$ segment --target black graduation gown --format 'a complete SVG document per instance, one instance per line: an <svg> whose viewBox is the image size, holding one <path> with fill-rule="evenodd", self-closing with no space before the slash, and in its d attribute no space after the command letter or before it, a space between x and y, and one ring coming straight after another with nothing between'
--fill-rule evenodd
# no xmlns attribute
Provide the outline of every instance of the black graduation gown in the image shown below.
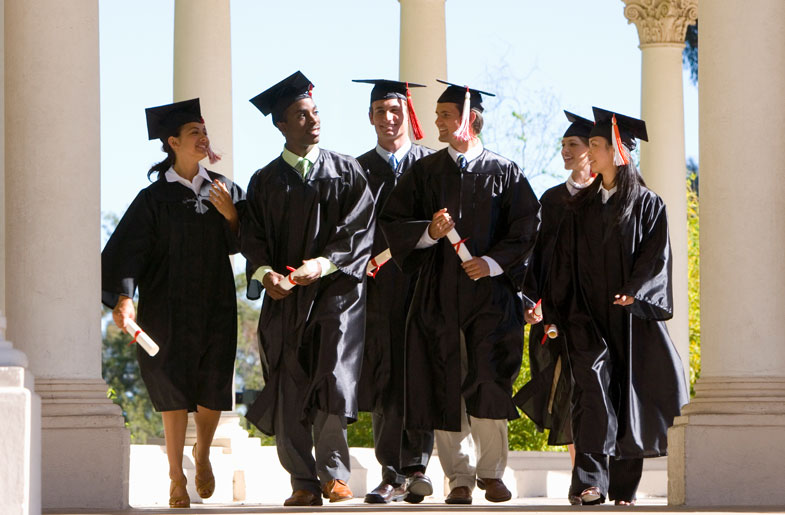
<svg viewBox="0 0 785 515"><path fill-rule="evenodd" d="M555 250L547 297L554 303L545 307L557 321L558 327L565 332L573 376L573 438L577 452L612 455L622 458L637 458L665 455L667 450L667 429L689 399L681 360L670 338L664 321L672 317L671 257L666 210L663 201L651 191L643 187L630 218L620 226L614 224L616 194L603 206L598 190L602 180L600 175L591 187L589 201L566 216ZM635 297L633 304L623 307L612 304L616 293Z"/></svg>
<svg viewBox="0 0 785 515"><path fill-rule="evenodd" d="M249 184L247 216L241 226L241 250L248 262L249 298L259 298L260 282L250 279L257 268L267 265L278 273L287 274L286 266L297 268L305 260L323 256L337 266L338 270L307 286L295 286L290 295L281 301L265 297L260 316L258 333L263 376L265 387L245 416L266 434L273 435L280 373L290 374L298 386L297 396L301 405L292 408L305 420L311 420L316 410L347 417L351 421L357 418L357 384L361 369L365 320L365 268L370 258L373 239L373 199L358 162L352 157L321 149L319 155L306 179L280 156L254 174Z"/></svg>
<svg viewBox="0 0 785 515"><path fill-rule="evenodd" d="M406 318L415 284L414 276L403 272L391 261L381 267L374 278L369 278L367 284L366 328L363 364L359 390L359 406L361 411L372 411L381 406L403 406L404 376L404 343ZM376 213L381 210L398 180L398 176L374 148L357 158L365 171L370 189L376 200ZM434 152L429 148L414 144L398 165L399 174L409 169L415 161ZM377 228L374 238L372 257L377 255L389 247L381 230Z"/></svg>
<svg viewBox="0 0 785 515"><path fill-rule="evenodd" d="M549 429L548 445L563 445L572 443L571 426L571 404L572 384L570 366L563 333L553 339L543 339L545 335L544 326L555 321L544 319L541 323L530 325L529 338L529 361L531 378L513 398L516 404L537 426L539 430ZM566 210L566 204L572 197L566 185L563 183L547 190L540 198L542 221L530 265L527 270L524 291L524 301L531 299L532 305L541 298L556 243L559 237L559 229Z"/></svg>
<svg viewBox="0 0 785 515"><path fill-rule="evenodd" d="M236 348L237 326L235 283L229 255L239 251L239 239L229 228L228 223L209 201L210 182L204 180L198 196L190 189L177 182L168 183L162 174L159 179L139 193L123 216L102 252L102 302L112 309L121 294L132 298L138 284L139 294L137 322L161 348L153 358L139 347L136 352L141 374L156 411L184 409L195 411L198 404L214 410L232 410L232 385ZM226 183L241 218L244 210L245 194L240 188L222 175L208 171L209 177Z"/></svg>
<svg viewBox="0 0 785 515"><path fill-rule="evenodd" d="M539 204L525 177L516 164L486 149L461 172L446 148L419 160L400 180L382 211L380 224L389 243L394 260L406 272L419 271L406 329L406 428L460 431L461 394L465 399L468 413L477 418L512 419L519 417L510 392L521 365L523 313L516 287L507 274L472 281L462 269L459 257L446 237L426 249L414 248L437 210L445 207L456 222L456 228L473 256L490 256L506 273L526 261L533 248L539 223ZM465 334L468 368L465 380L461 382L460 330Z"/></svg>

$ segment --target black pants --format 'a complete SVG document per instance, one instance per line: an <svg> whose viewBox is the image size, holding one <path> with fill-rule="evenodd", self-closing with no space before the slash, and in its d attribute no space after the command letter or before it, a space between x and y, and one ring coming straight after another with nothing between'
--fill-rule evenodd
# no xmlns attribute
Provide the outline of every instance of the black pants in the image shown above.
<svg viewBox="0 0 785 515"><path fill-rule="evenodd" d="M612 500L633 501L635 497L641 479L643 464L643 458L620 459L602 454L577 452L572 474L572 481L569 494L577 496L584 490L590 487L598 487L603 495Z"/></svg>
<svg viewBox="0 0 785 515"><path fill-rule="evenodd" d="M375 452L377 459L382 466L382 481L396 486L403 484L407 476L417 471L424 473L433 450L434 438L432 431L416 430L405 430L400 410L392 409L385 409L374 412L372 416Z"/></svg>

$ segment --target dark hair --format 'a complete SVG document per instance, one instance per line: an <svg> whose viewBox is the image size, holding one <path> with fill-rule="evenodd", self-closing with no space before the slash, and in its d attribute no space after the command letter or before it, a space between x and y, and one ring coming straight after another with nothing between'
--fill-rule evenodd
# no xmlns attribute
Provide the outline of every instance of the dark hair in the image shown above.
<svg viewBox="0 0 785 515"><path fill-rule="evenodd" d="M617 196L616 209L616 215L614 218L614 224L620 224L627 221L630 217L637 201L640 197L641 189L647 187L635 164L631 160L628 165L617 166L617 172L615 184L617 190L615 194ZM586 188L575 195L570 201L570 205L575 209L581 209L597 194L602 183L602 175L598 174L592 186Z"/></svg>
<svg viewBox="0 0 785 515"><path fill-rule="evenodd" d="M472 130L475 136L478 136L482 130L484 123L483 114L477 109L470 110L475 113L476 117L474 123L472 123Z"/></svg>
<svg viewBox="0 0 785 515"><path fill-rule="evenodd" d="M176 156L167 139L172 136L179 138L181 126L175 130L174 134L169 134L159 139L162 143L162 150L168 155L165 159L155 164L148 170L147 175L148 179L152 181L151 177L155 172L157 175L157 179L161 177L167 170L175 164Z"/></svg>

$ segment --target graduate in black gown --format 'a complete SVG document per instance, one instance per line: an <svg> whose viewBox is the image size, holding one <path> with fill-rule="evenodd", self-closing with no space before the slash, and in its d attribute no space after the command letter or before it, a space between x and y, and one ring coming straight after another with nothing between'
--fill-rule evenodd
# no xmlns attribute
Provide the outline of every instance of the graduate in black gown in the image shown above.
<svg viewBox="0 0 785 515"><path fill-rule="evenodd" d="M573 378L572 428L576 454L570 494L572 503L599 504L608 497L618 504L633 504L642 472L643 458L667 454L667 429L689 399L682 362L669 336L664 320L672 318L671 253L665 204L646 186L630 157L637 138L647 140L645 122L594 107L596 126L591 130L589 155L592 171L599 173L593 184L575 196L560 231L543 300L543 317L556 320L559 330L565 334Z"/></svg>
<svg viewBox="0 0 785 515"><path fill-rule="evenodd" d="M574 456L571 431L571 402L572 382L564 337L550 320L543 321L541 310L536 304L541 298L556 243L559 238L559 229L570 199L580 191L591 184L594 178L588 159L588 137L595 122L566 111L566 117L570 123L561 140L561 155L564 161L564 167L571 172L566 181L547 190L540 198L542 221L530 265L527 270L524 290L525 320L530 325L529 340L529 359L531 379L514 397L514 401L542 432L546 427L549 431L548 445L569 445L570 455ZM556 329L554 338L546 338L545 326Z"/></svg>
<svg viewBox="0 0 785 515"><path fill-rule="evenodd" d="M361 369L365 323L365 279L374 236L373 199L359 163L352 157L319 148L320 119L311 94L312 83L298 71L250 100L264 115L269 115L286 140L283 153L253 175L248 188L248 216L242 221L241 250L248 262L249 298L259 298L261 285L265 291L258 332L265 388L245 416L264 433L275 436L280 462L290 474L293 492L284 505L322 505L322 494L332 502L349 499L353 496L347 485L350 473L350 459L346 437L346 423L358 418L357 387ZM283 287L288 276L296 285L290 290ZM304 269L290 274L286 267L300 268Z"/></svg>
<svg viewBox="0 0 785 515"><path fill-rule="evenodd" d="M210 447L221 412L233 409L232 389L237 330L235 284L229 255L239 251L238 220L244 206L244 192L222 175L207 170L198 162L209 155L214 162L198 99L146 109L149 139L160 139L168 157L150 169L148 177L157 173L156 180L138 194L123 216L102 252L102 300L113 312L114 322L123 329L126 319L136 318L132 297L139 286L138 324L161 348L152 358L139 347L137 353L141 374L155 409L162 412L171 483L170 507L186 507L190 505L182 463L188 412L194 412L198 441L192 450L196 461L196 491L203 499L212 496L215 484L209 460Z"/></svg>
<svg viewBox="0 0 785 515"><path fill-rule="evenodd" d="M419 502L434 491L429 478L424 474L433 449L433 432L426 430L405 430L403 422L404 408L405 359L404 352L405 323L417 276L405 273L389 261L385 266L370 265L368 282L365 341L363 367L359 390L360 410L372 412L375 454L382 467L382 482L364 497L367 503L384 503L404 499L408 502ZM419 159L432 153L432 149L412 143L408 132L410 119L415 139L422 139L422 131L410 100L409 88L422 85L388 80L354 80L374 84L370 98L369 119L377 134L377 146L358 157L376 201L376 212L380 211L400 177ZM378 227L375 235L372 256L378 256L390 247Z"/></svg>
<svg viewBox="0 0 785 515"><path fill-rule="evenodd" d="M440 139L450 146L421 159L399 180L379 218L394 259L404 272L419 273L406 328L406 429L434 429L440 458L451 488L446 503L470 503L476 476L483 480L487 499L498 502L510 499L510 493L501 480L507 457L507 420L519 417L512 399L512 385L520 369L523 343L523 311L516 284L506 275L527 261L534 245L539 221L539 203L517 164L484 148L478 136L482 126L482 92L465 87L450 85L437 101L436 122ZM473 258L463 263L446 237L454 228ZM470 436L470 430L480 453L475 468L463 444Z"/></svg>

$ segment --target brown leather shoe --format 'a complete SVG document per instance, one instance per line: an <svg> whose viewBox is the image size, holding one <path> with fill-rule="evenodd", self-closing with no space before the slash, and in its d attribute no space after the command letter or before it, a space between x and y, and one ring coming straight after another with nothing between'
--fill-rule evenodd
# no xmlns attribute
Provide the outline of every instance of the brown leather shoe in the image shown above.
<svg viewBox="0 0 785 515"><path fill-rule="evenodd" d="M445 500L446 504L472 504L471 488L464 486L458 486L460 487L453 488L448 495Z"/></svg>
<svg viewBox="0 0 785 515"><path fill-rule="evenodd" d="M488 501L495 502L504 502L511 499L511 493L504 484L502 480L497 478L482 478L477 480L478 487L486 491L485 497Z"/></svg>
<svg viewBox="0 0 785 515"><path fill-rule="evenodd" d="M353 498L353 495L346 482L339 479L333 479L323 486L323 496L331 502L336 502L348 500Z"/></svg>
<svg viewBox="0 0 785 515"><path fill-rule="evenodd" d="M294 491L290 497L284 501L284 506L319 506L323 505L321 497L317 494L308 490L301 489Z"/></svg>
<svg viewBox="0 0 785 515"><path fill-rule="evenodd" d="M365 495L364 503L380 504L401 501L407 493L403 485L395 486L391 484L382 482L373 490Z"/></svg>

